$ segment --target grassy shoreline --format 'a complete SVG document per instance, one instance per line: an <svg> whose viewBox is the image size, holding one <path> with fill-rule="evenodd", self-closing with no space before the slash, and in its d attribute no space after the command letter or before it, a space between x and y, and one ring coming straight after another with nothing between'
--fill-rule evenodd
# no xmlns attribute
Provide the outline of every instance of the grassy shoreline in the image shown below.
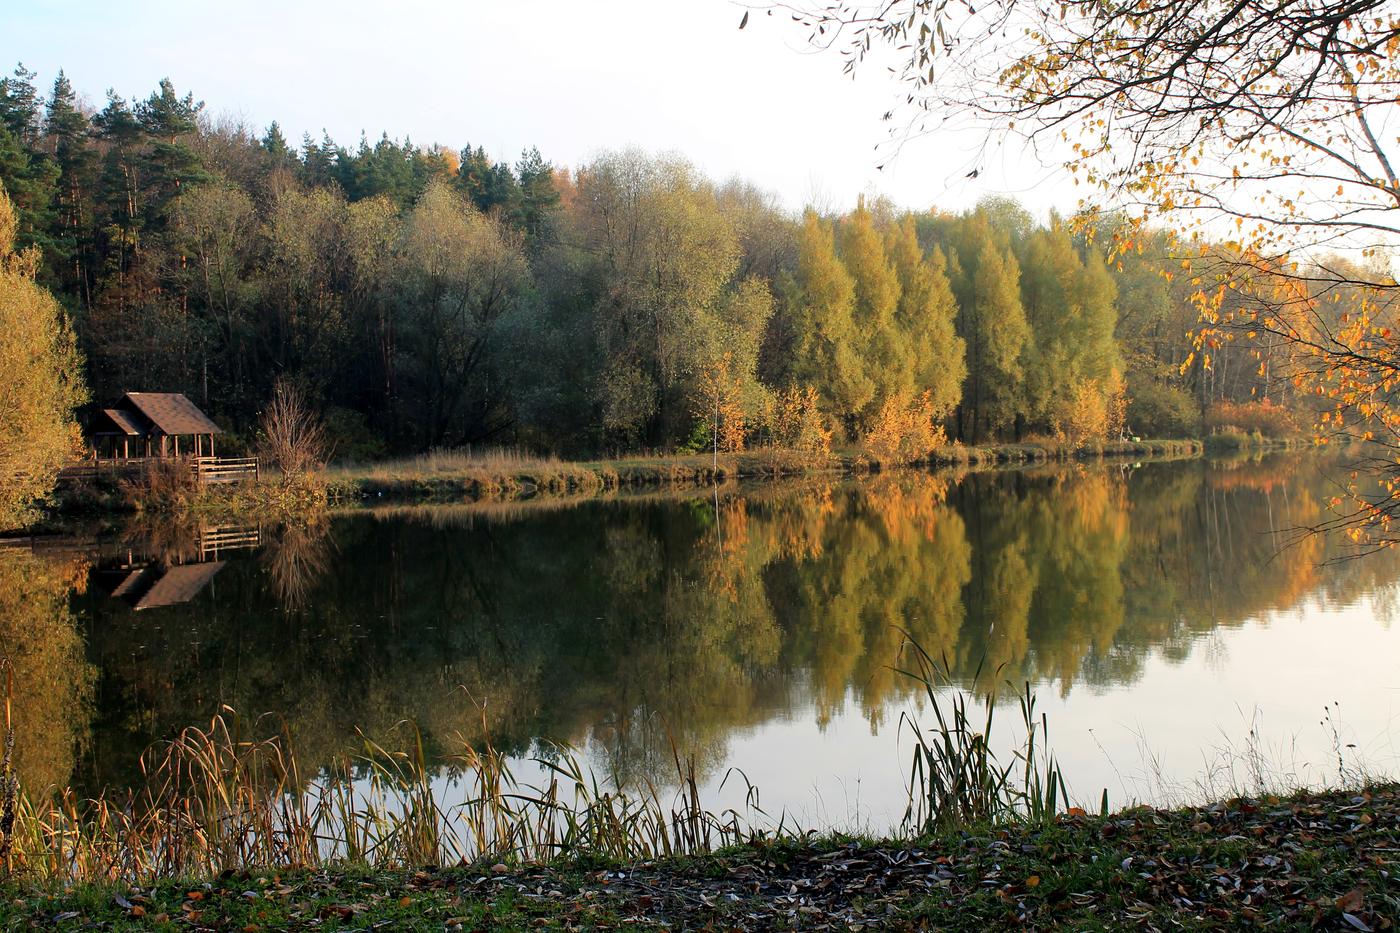
<svg viewBox="0 0 1400 933"><path fill-rule="evenodd" d="M326 506L354 508L366 504L510 503L544 499L578 501L611 494L693 489L738 481L761 482L802 477L857 476L883 471L910 469L970 471L1051 464L1113 460L1158 461L1199 458L1209 453L1234 455L1295 449L1308 445L1305 439L1274 439L1245 435L1209 439L1117 441L1075 447L1046 441L976 446L948 445L910 463L883 463L862 452L835 452L817 457L794 451L767 448L722 455L699 454L574 461L495 450L473 453L462 451L435 452L405 459L358 465L334 465L289 484L267 471L259 482L207 488L190 487L174 497L157 490L126 489L111 480L68 486L60 491L45 517L29 529L30 535L65 529L75 516L101 520L131 512L198 516L207 521L300 520L322 512Z"/></svg>
<svg viewBox="0 0 1400 933"><path fill-rule="evenodd" d="M1115 442L1078 447L1041 443L1008 444L973 447L947 446L909 464L883 464L863 454L839 453L818 457L785 450L759 450L716 456L705 454L576 461L493 454L476 457L447 453L363 466L334 467L324 472L330 500L342 503L368 499L412 502L519 499L548 495L577 497L626 489L699 486L734 480L763 479L828 474L855 475L893 468L983 467L1115 458L1172 459L1202 456L1206 445L1200 440L1149 441Z"/></svg>
<svg viewBox="0 0 1400 933"><path fill-rule="evenodd" d="M1081 930L1234 928L1388 930L1400 919L1400 784L1239 800L1171 810L1137 807L1101 818L1074 811L1050 823L991 826L910 841L826 837L759 843L706 855L628 863L593 859L511 867L487 863L374 871L349 865L313 870L228 871L211 878L171 879L146 886L85 885L63 890L11 880L3 885L0 927L16 928L135 930L397 930L926 929L979 930L1017 926Z"/></svg>

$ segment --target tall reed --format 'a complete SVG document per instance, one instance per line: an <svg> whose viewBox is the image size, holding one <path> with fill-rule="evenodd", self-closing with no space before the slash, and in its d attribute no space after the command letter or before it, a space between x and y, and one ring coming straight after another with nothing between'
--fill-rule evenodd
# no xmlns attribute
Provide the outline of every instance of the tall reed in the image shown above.
<svg viewBox="0 0 1400 933"><path fill-rule="evenodd" d="M775 820L761 808L757 790L737 768L723 779L744 782L744 804L715 813L703 806L695 763L672 744L676 789L607 787L567 746L545 745L530 762L541 775L532 783L516 776L514 760L485 740L472 744L459 736L439 772L414 727L407 750L395 750L362 736L361 750L309 775L302 770L278 726L266 717L248 722L226 707L205 727L188 729L142 756L143 785L133 793L83 798L69 790L50 795L25 794L10 775L11 731L0 764L0 860L6 871L61 883L128 881L211 875L244 868L306 868L345 862L377 868L485 862L515 864L569 857L632 860L698 853L772 837L800 838L803 831L784 814ZM1028 684L1018 697L1024 735L1003 764L991 749L998 695L980 688L981 668L969 690L944 691L954 685L948 670L909 638L905 674L921 682L936 723L926 730L907 712L900 720L916 737L904 829L915 835L1004 820L1046 820L1068 802L1060 765L1045 748L1046 724Z"/></svg>
<svg viewBox="0 0 1400 933"><path fill-rule="evenodd" d="M106 795L84 800L69 791L42 800L19 794L13 828L1 841L10 848L13 872L66 882L145 880L158 877L207 876L227 870L255 867L296 868L348 862L379 868L479 862L533 863L563 856L634 859L703 852L794 830L782 820L766 831L755 824L766 820L750 787L744 814L732 809L716 815L703 807L694 763L674 753L679 789L669 795L650 785L634 793L604 788L568 747L549 747L535 759L545 778L535 785L516 778L507 755L487 743L476 746L460 741L447 770L463 775L452 789L435 782L421 735L414 729L409 751L394 751L366 739L361 752L307 778L281 737L248 738L248 724L226 709L205 728L190 728L144 758L145 786L122 799Z"/></svg>
<svg viewBox="0 0 1400 933"><path fill-rule="evenodd" d="M914 748L908 778L909 801L903 820L905 830L915 834L932 834L969 826L1021 820L1036 822L1052 819L1068 801L1063 771L1046 746L1048 724L1044 714L1036 715L1036 697L1027 681L1016 695L1024 734L1012 745L1009 760L999 760L992 743L999 698L996 687L1001 668L993 674L991 687L984 686L984 668L980 663L967 689L958 689L946 662L933 659L914 639L906 637L903 651L912 663L898 672L919 682L935 721L926 729L909 712L901 715L900 727L913 734Z"/></svg>

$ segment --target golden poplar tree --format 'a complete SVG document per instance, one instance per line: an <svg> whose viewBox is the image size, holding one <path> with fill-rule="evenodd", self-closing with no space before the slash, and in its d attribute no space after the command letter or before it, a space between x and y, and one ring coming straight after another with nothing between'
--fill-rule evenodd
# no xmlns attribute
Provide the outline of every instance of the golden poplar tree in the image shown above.
<svg viewBox="0 0 1400 933"><path fill-rule="evenodd" d="M935 246L926 257L920 246L913 215L905 215L887 234L887 252L898 276L901 287L895 322L911 365L913 386L916 392L927 392L935 417L942 419L952 412L958 402L967 370L965 341L955 333L957 306L947 274L947 263L944 253Z"/></svg>
<svg viewBox="0 0 1400 933"><path fill-rule="evenodd" d="M862 198L855 209L840 222L840 257L850 276L854 287L852 318L866 374L873 386L874 397L860 414L862 422L868 422L875 409L890 399L908 395L913 381L913 363L908 346L896 329L895 314L901 295L900 281L886 254L883 240L876 228L872 214Z"/></svg>
<svg viewBox="0 0 1400 933"><path fill-rule="evenodd" d="M798 282L801 292L794 315L797 343L794 373L799 383L811 385L816 389L829 416L851 428L856 415L875 397L875 387L866 372L854 317L856 290L852 277L837 256L832 230L810 209L806 214L798 239Z"/></svg>

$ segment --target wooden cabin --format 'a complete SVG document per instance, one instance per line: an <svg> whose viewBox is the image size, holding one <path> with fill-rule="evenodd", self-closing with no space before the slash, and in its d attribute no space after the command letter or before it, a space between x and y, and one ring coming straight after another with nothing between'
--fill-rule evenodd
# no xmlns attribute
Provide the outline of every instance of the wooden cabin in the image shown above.
<svg viewBox="0 0 1400 933"><path fill-rule="evenodd" d="M115 459L185 457L214 457L214 436L222 430L184 395L179 393L128 392L115 406L101 410L92 417L89 433L96 459Z"/></svg>

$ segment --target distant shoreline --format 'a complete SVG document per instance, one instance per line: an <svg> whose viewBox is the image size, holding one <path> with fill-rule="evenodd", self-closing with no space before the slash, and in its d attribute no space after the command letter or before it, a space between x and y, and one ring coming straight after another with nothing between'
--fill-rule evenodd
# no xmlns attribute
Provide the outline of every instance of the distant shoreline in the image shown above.
<svg viewBox="0 0 1400 933"><path fill-rule="evenodd" d="M891 470L960 467L973 469L1061 462L1081 462L1112 459L1165 460L1197 458L1216 448L1204 440L1117 441L1076 447L1043 443L1032 443L942 447L911 463L883 464L862 454L837 453L818 458L792 451L764 449L714 456L706 454L590 461L566 461L543 459L496 460L435 462L432 456L388 463L329 468L325 473L329 501L341 505L372 501L404 504L473 501L505 501L554 496L576 498L623 490L695 487L738 480L764 480L801 476L834 475L855 476ZM1282 450L1299 448L1303 442L1291 439L1257 439L1242 447L1230 446L1222 450Z"/></svg>
<svg viewBox="0 0 1400 933"><path fill-rule="evenodd" d="M1210 453L1268 452L1310 447L1306 439L1231 435L1203 439L1115 441L1077 446L1044 441L973 446L947 445L909 463L885 464L861 452L842 451L816 455L793 450L762 448L733 453L679 455L572 461L502 451L430 453L415 457L360 465L332 466L305 477L291 488L268 470L258 482L198 489L180 499L141 502L108 477L60 490L48 518L29 528L0 533L0 539L34 535L82 516L100 518L138 511L151 515L203 515L213 520L258 518L291 519L330 507L520 501L542 499L581 501L606 494L708 487L738 481L761 482L794 477L859 476L904 469L975 470L1108 460L1163 461L1198 458Z"/></svg>

